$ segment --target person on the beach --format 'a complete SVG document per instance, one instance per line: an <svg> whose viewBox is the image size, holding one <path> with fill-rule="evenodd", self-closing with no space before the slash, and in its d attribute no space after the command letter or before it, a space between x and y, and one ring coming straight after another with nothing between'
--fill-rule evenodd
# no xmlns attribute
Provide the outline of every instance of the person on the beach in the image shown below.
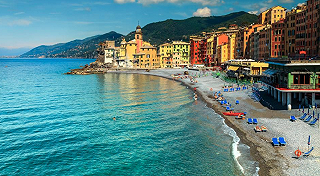
<svg viewBox="0 0 320 176"><path fill-rule="evenodd" d="M116 119L114 116L113 118L114 122Z"/></svg>

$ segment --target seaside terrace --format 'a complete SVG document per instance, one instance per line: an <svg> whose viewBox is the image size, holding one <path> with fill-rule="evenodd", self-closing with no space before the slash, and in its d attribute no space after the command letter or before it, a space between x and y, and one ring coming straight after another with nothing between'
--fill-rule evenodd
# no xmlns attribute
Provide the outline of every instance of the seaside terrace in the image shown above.
<svg viewBox="0 0 320 176"><path fill-rule="evenodd" d="M287 105L288 109L291 110L293 99L297 100L296 108L300 104L303 106L313 106L320 103L320 59L311 59L307 60L293 59L278 59L270 59L265 62L269 64L269 68L263 73L262 82L266 84L268 93L280 102L284 105Z"/></svg>

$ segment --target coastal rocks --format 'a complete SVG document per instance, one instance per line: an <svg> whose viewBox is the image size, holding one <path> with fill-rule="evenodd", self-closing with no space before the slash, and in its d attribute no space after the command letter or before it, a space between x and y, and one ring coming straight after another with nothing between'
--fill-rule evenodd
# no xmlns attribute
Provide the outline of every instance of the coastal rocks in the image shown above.
<svg viewBox="0 0 320 176"><path fill-rule="evenodd" d="M108 70L105 66L100 64L97 62L92 62L94 63L90 63L90 65L87 64L80 69L73 69L69 72L68 72L64 74L71 75L69 74L76 75L81 75L98 74L102 74L107 73L107 69Z"/></svg>

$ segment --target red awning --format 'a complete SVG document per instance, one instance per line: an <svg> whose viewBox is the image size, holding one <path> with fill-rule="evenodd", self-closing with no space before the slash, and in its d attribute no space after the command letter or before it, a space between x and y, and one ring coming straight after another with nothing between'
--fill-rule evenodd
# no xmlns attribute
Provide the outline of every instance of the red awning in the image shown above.
<svg viewBox="0 0 320 176"><path fill-rule="evenodd" d="M301 51L299 52L300 56L301 54L305 54L306 56L306 51Z"/></svg>

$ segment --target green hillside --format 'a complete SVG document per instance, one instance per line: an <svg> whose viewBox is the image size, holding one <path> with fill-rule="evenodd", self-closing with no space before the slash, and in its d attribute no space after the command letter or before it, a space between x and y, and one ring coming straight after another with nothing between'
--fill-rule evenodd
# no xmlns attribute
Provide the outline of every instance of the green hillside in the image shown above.
<svg viewBox="0 0 320 176"><path fill-rule="evenodd" d="M147 25L142 28L144 41L147 41L154 45L159 45L166 42L170 41L175 40L189 41L189 36L192 35L199 34L204 31L206 32L211 31L220 27L227 27L231 24L236 24L240 26L256 23L258 19L256 15L251 14L241 11L222 16L200 17L193 17L183 20L174 20L170 19L165 21L151 23ZM96 50L99 43L108 40L116 40L116 46L119 46L119 43L121 40L122 35L112 31L103 35L100 35L87 38L83 40L75 40L67 43L63 43L50 46L41 46L37 47L19 57L40 57L42 56L55 58L60 57L67 58L65 57L78 58L96 58L97 56ZM134 31L125 36L127 41L134 39Z"/></svg>

